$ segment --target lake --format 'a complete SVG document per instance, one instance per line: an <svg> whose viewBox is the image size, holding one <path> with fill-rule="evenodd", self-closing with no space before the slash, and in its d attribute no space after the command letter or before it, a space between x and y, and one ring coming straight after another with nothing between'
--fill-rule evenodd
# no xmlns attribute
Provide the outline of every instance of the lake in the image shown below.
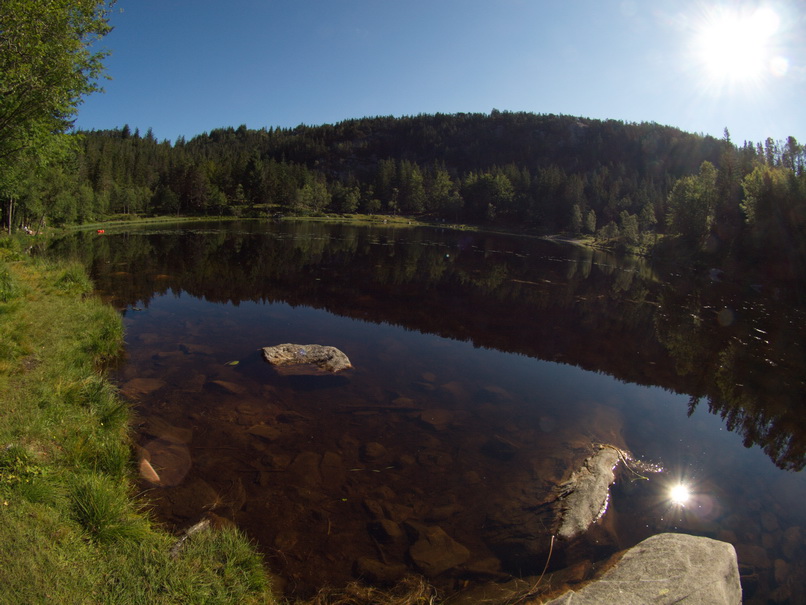
<svg viewBox="0 0 806 605"><path fill-rule="evenodd" d="M51 252L85 261L101 295L122 311L126 332L125 355L112 375L136 411L137 444L160 476L160 485L142 484L156 518L181 531L208 514L219 524L235 524L255 541L288 596L308 596L324 585L340 586L358 577L383 585L419 570L445 595L481 583L507 579L570 567L587 576L596 562L659 531L676 531L727 540L737 548L746 603L801 602L806 578L806 413L806 313L776 284L733 284L707 268L676 268L548 240L420 227L362 226L304 221L193 223L70 235L53 244ZM599 444L612 445L648 464L620 464L604 516L579 539L555 540L546 505L556 490ZM347 354L354 368L337 374L280 371L263 360L260 348L283 343L331 345ZM682 482L691 494L684 503L671 498L671 489Z"/></svg>

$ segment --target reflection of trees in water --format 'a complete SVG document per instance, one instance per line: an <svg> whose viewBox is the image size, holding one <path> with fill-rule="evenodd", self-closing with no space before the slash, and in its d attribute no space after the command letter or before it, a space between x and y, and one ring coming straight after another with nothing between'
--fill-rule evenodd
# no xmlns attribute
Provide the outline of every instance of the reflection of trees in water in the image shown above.
<svg viewBox="0 0 806 605"><path fill-rule="evenodd" d="M215 302L264 301L318 307L342 315L398 325L509 352L573 364L589 370L604 372L625 381L659 386L692 396L691 412L701 399L750 445L759 444L780 468L801 470L806 462L806 417L800 408L806 400L803 319L796 309L734 293L716 284L687 283L681 278L664 287L648 264L640 259L616 259L609 253L533 240L422 229L373 228L303 222L297 223L249 223L142 233L133 232L104 238L85 233L66 238L55 245L59 254L81 257L91 268L99 290L111 294L119 306L147 305L154 296L181 291ZM731 309L728 321L718 322L722 309Z"/></svg>
<svg viewBox="0 0 806 605"><path fill-rule="evenodd" d="M745 299L729 305L720 296L720 291L712 286L710 293L700 286L685 294L669 287L662 298L662 312L657 315L657 335L672 357L678 375L692 380L692 399L689 409L690 415L702 399L707 400L709 412L720 415L729 430L741 433L746 448L758 444L781 469L800 470L806 465L806 417L803 406L806 401L806 358L803 351L804 327L801 310L784 306L767 299ZM731 321L720 323L720 310L737 308L727 314Z"/></svg>

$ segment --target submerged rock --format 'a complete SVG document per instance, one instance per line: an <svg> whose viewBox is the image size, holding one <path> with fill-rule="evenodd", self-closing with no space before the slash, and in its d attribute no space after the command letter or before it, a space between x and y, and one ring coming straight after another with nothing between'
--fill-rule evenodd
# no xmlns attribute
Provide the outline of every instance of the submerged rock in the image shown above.
<svg viewBox="0 0 806 605"><path fill-rule="evenodd" d="M160 389L166 386L166 382L160 379L154 378L145 378L137 377L128 381L122 386L121 391L126 398L135 399L143 396L147 396Z"/></svg>
<svg viewBox="0 0 806 605"><path fill-rule="evenodd" d="M320 486L322 482L322 478L320 470L320 463L323 457L316 452L308 451L304 451L297 455L289 467L289 471L294 474L298 482L303 485L311 488Z"/></svg>
<svg viewBox="0 0 806 605"><path fill-rule="evenodd" d="M494 501L487 511L483 531L485 542L507 569L515 571L527 569L537 561L547 558L554 537L566 541L582 536L604 514L609 500L609 488L615 478L614 468L620 460L627 461L631 468L640 462L632 460L628 452L611 445L598 446L592 451L588 442L585 447L574 450L565 458L560 458L561 452L551 449L547 451L548 456L541 460L532 460L533 465L523 464L520 476L513 476L511 483L500 485ZM506 448L508 441L492 438L481 449L490 458L504 460L522 454L513 442ZM570 472L563 469L576 469Z"/></svg>
<svg viewBox="0 0 806 605"><path fill-rule="evenodd" d="M247 429L247 433L265 440L271 443L277 440L283 436L282 431L275 427L261 424L256 424Z"/></svg>
<svg viewBox="0 0 806 605"><path fill-rule="evenodd" d="M405 538L405 534L399 524L389 519L379 519L368 524L368 530L371 536L381 543L386 544L400 542Z"/></svg>
<svg viewBox="0 0 806 605"><path fill-rule="evenodd" d="M149 460L144 457L139 460L138 468L141 477L147 481L154 484L160 484L161 480L158 474L154 469Z"/></svg>
<svg viewBox="0 0 806 605"><path fill-rule="evenodd" d="M454 414L452 411L444 409L431 409L423 411L419 415L419 420L426 426L438 431L442 431L450 426L454 419Z"/></svg>
<svg viewBox="0 0 806 605"><path fill-rule="evenodd" d="M516 444L509 440L498 435L493 435L481 448L482 453L491 458L503 461L509 461L517 454L518 448Z"/></svg>
<svg viewBox="0 0 806 605"><path fill-rule="evenodd" d="M365 462L377 462L387 457L388 453L387 449L382 444L375 442L364 443L360 448L360 459Z"/></svg>
<svg viewBox="0 0 806 605"><path fill-rule="evenodd" d="M212 380L204 384L205 386L214 390L225 393L235 395L242 395L247 392L247 388L242 385L230 381L220 380Z"/></svg>
<svg viewBox="0 0 806 605"><path fill-rule="evenodd" d="M367 557L359 557L354 566L354 571L357 576L375 584L388 585L395 584L404 578L408 572L407 566L401 563L389 564Z"/></svg>
<svg viewBox="0 0 806 605"><path fill-rule="evenodd" d="M304 365L312 365L327 372L336 373L353 367L348 357L336 347L313 344L303 345L288 343L262 348L264 358L271 364L278 367Z"/></svg>
<svg viewBox="0 0 806 605"><path fill-rule="evenodd" d="M407 524L407 528L416 538L409 551L409 556L420 571L427 577L434 577L447 570L462 564L469 560L471 555L470 551L451 537L440 526L425 526L418 523L411 522Z"/></svg>
<svg viewBox="0 0 806 605"><path fill-rule="evenodd" d="M155 416L151 416L146 419L145 424L142 429L143 433L170 443L179 444L187 444L191 442L192 438L192 429L179 427L172 425L162 418Z"/></svg>
<svg viewBox="0 0 806 605"><path fill-rule="evenodd" d="M557 535L567 540L583 533L605 513L609 499L609 487L615 481L614 469L622 456L620 450L611 446L601 446L599 450L585 460L581 468L573 473L568 481L560 486L561 495L557 502L558 506L558 522Z"/></svg>
<svg viewBox="0 0 806 605"><path fill-rule="evenodd" d="M152 469L159 479L158 483L163 486L177 486L183 481L192 467L192 463L189 448L185 444L159 439L154 439L143 445L142 449L148 451L148 456L143 456L143 460L147 458ZM140 470L144 477L153 482L153 476L148 473L148 468L141 467Z"/></svg>

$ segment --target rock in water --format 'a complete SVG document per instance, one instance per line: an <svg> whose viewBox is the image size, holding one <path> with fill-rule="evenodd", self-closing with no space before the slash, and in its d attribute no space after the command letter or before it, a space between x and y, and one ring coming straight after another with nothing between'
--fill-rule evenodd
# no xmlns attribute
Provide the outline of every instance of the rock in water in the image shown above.
<svg viewBox="0 0 806 605"><path fill-rule="evenodd" d="M355 571L358 576L370 582L385 585L392 585L403 579L407 575L408 569L403 563L388 564L366 557L359 557L355 564Z"/></svg>
<svg viewBox="0 0 806 605"><path fill-rule="evenodd" d="M621 455L617 448L610 446L602 446L598 451L585 460L581 468L573 473L570 479L560 486L561 495L557 502L559 507L557 535L568 540L585 532L592 523L599 519L606 510L609 498L609 488L615 479L613 470L618 463Z"/></svg>
<svg viewBox="0 0 806 605"><path fill-rule="evenodd" d="M663 605L683 602L693 605L740 605L742 594L736 552L731 544L707 538L680 534L667 533L652 536L627 551L619 561L601 577L576 592L571 591L551 601L547 605L591 605L603 603L618 603L624 605L634 605L652 603Z"/></svg>
<svg viewBox="0 0 806 605"><path fill-rule="evenodd" d="M467 548L450 537L441 527L435 526L429 527L413 522L408 524L409 529L418 537L409 550L409 556L421 572L428 577L434 577L447 570L467 562L470 558L471 554Z"/></svg>
<svg viewBox="0 0 806 605"><path fill-rule="evenodd" d="M140 476L151 483L156 484L160 484L160 478L158 474L150 463L146 458L141 458L138 465Z"/></svg>
<svg viewBox="0 0 806 605"><path fill-rule="evenodd" d="M313 365L327 372L335 373L352 368L352 364L346 355L336 347L313 344L305 345L286 343L262 349L264 358L271 364L278 367L300 365Z"/></svg>

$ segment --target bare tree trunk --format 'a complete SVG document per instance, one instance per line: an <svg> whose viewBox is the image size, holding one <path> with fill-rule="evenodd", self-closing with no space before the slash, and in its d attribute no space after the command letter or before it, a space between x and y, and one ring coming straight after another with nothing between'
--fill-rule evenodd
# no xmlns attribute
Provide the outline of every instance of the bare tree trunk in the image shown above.
<svg viewBox="0 0 806 605"><path fill-rule="evenodd" d="M9 237L12 233L12 223L13 201L13 197L9 197L8 208L8 231Z"/></svg>

